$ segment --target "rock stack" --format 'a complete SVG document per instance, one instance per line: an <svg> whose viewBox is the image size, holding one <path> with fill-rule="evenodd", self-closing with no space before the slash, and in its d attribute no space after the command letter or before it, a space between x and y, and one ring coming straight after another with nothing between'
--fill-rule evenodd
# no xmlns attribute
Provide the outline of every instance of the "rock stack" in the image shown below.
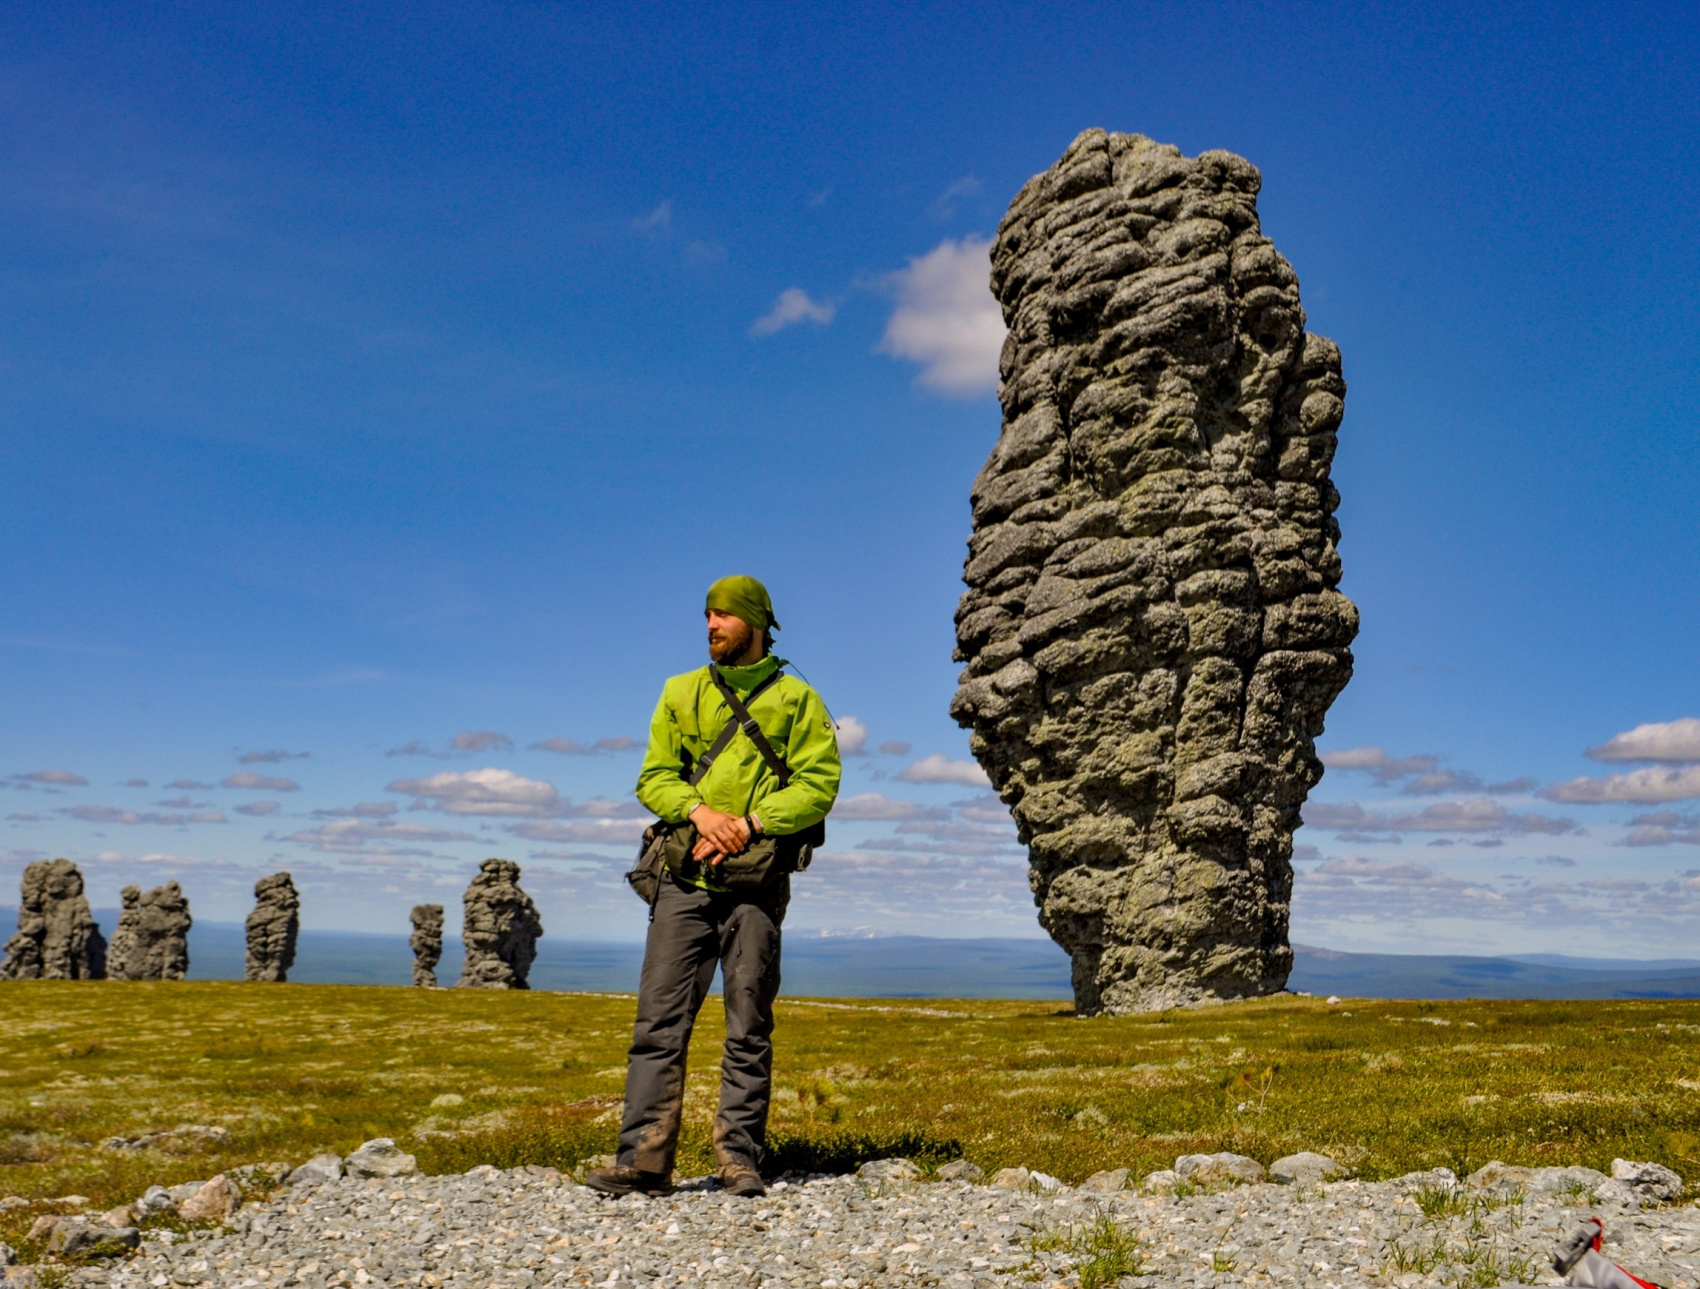
<svg viewBox="0 0 1700 1289"><path fill-rule="evenodd" d="M410 917L413 928L410 945L414 954L413 983L415 987L435 988L438 984L435 968L441 957L443 944L444 910L442 905L424 904L413 907Z"/></svg>
<svg viewBox="0 0 1700 1289"><path fill-rule="evenodd" d="M148 980L179 981L185 979L189 963L187 935L192 925L189 903L175 880L145 893L133 885L122 888L122 910L107 952L109 979L140 981Z"/></svg>
<svg viewBox="0 0 1700 1289"><path fill-rule="evenodd" d="M93 918L84 889L83 878L75 864L62 858L27 864L22 877L18 929L5 946L5 960L0 965L0 980L49 979L104 979L106 972L106 942Z"/></svg>
<svg viewBox="0 0 1700 1289"><path fill-rule="evenodd" d="M487 858L464 894L464 968L456 988L529 989L528 974L536 953L536 941L544 932L535 903L519 886L520 867L510 860Z"/></svg>
<svg viewBox="0 0 1700 1289"><path fill-rule="evenodd" d="M1339 591L1337 494L1328 477L1346 392L1336 345L1306 332L1295 273L1259 229L1259 170L1238 156L1215 150L1192 159L1143 137L1088 131L1014 199L992 249L992 285L1009 328L1001 362L1002 436L972 489L973 527L958 618L958 659L967 663L952 708L1030 850L1031 884L1045 929L1071 954L1078 1011L1133 1012L1279 991L1292 967L1288 936L1292 838L1306 795L1323 773L1313 745L1328 707L1350 678L1358 612Z"/></svg>
<svg viewBox="0 0 1700 1289"><path fill-rule="evenodd" d="M261 982L281 982L287 980L287 971L293 965L299 928L299 897L289 872L280 872L260 879L255 886L256 906L246 921L247 946L245 980Z"/></svg>

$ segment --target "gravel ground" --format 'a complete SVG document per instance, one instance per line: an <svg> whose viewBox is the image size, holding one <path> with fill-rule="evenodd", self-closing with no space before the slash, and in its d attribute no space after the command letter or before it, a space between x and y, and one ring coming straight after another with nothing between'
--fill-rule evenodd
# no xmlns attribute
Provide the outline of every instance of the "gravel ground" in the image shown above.
<svg viewBox="0 0 1700 1289"><path fill-rule="evenodd" d="M1179 1197L1066 1189L1048 1195L975 1184L836 1177L777 1183L764 1199L736 1200L699 1181L664 1199L604 1199L547 1168L500 1171L485 1165L461 1176L339 1181L291 1188L268 1202L246 1205L224 1229L167 1242L153 1232L135 1257L107 1268L75 1271L67 1283L79 1286L425 1286L747 1286L858 1289L889 1285L1002 1286L1076 1284L1096 1229L1102 1246L1106 1221L1138 1238L1146 1285L1255 1286L1274 1284L1399 1286L1559 1282L1546 1263L1550 1247L1591 1212L1605 1220L1608 1257L1671 1289L1700 1289L1700 1209L1687 1205L1643 1211L1579 1207L1562 1195L1490 1204L1460 1189L1462 1211L1425 1218L1416 1196L1433 1174L1374 1184L1346 1181L1311 1187L1254 1184L1219 1193Z"/></svg>

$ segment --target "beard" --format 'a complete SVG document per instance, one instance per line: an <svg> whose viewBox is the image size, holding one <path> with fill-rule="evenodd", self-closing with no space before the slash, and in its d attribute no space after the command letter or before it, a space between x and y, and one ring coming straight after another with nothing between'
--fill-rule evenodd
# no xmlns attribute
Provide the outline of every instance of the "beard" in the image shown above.
<svg viewBox="0 0 1700 1289"><path fill-rule="evenodd" d="M756 628L739 620L736 628L728 630L711 629L708 634L708 646L711 659L717 664L725 665L744 655L756 638Z"/></svg>

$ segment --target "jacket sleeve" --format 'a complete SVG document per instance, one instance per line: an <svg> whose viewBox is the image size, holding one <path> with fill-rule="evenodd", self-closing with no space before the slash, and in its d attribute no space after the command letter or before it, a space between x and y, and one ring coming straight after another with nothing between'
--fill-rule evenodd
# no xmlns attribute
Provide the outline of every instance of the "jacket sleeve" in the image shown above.
<svg viewBox="0 0 1700 1289"><path fill-rule="evenodd" d="M681 777L685 746L665 688L652 717L649 742L636 787L636 795L641 804L668 823L682 823L702 800L696 789Z"/></svg>
<svg viewBox="0 0 1700 1289"><path fill-rule="evenodd" d="M825 818L836 800L841 776L841 763L832 721L824 703L813 690L805 685L783 755L792 774L787 786L767 794L755 808L765 831L779 836L798 832Z"/></svg>

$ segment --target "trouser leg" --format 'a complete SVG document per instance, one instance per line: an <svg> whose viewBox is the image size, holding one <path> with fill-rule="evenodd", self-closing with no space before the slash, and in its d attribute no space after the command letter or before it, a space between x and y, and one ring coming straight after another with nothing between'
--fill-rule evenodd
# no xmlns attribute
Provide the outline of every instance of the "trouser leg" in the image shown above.
<svg viewBox="0 0 1700 1289"><path fill-rule="evenodd" d="M720 944L726 1024L720 1100L714 1128L714 1146L717 1164L741 1163L758 1169L764 1159L771 1090L773 1010L780 983L781 925L789 889L782 889L769 898L735 904L721 925Z"/></svg>
<svg viewBox="0 0 1700 1289"><path fill-rule="evenodd" d="M695 1018L711 984L721 944L709 894L663 878L650 923L640 983L637 1016L629 1055L624 1114L617 1163L653 1173L671 1174L680 1130L688 1049Z"/></svg>

